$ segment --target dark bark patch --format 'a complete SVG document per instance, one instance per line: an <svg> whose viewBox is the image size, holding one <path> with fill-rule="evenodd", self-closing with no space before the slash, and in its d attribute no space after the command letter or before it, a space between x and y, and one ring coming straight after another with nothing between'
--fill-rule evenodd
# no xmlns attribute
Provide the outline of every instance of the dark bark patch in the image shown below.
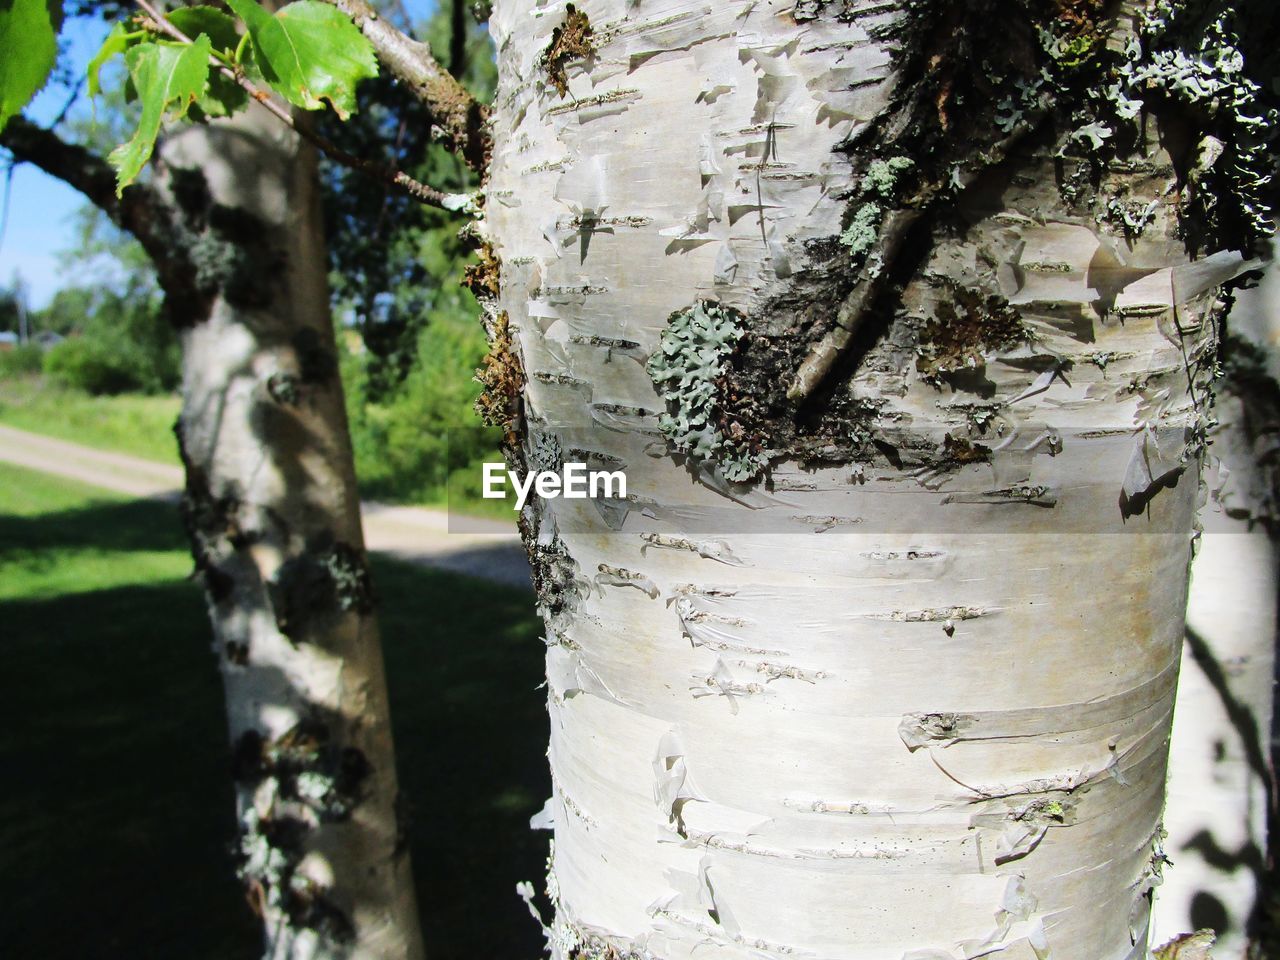
<svg viewBox="0 0 1280 960"><path fill-rule="evenodd" d="M234 305L244 308L262 308L272 304L276 282L284 267L283 254L273 245L274 231L259 218L246 210L214 202L203 172L197 169L171 168L169 175L170 189L177 215L173 223L174 242L193 272L194 285L200 296L208 300L220 295ZM188 318L189 324L200 317Z"/></svg>
<svg viewBox="0 0 1280 960"><path fill-rule="evenodd" d="M294 879L290 885L285 905L292 926L315 931L321 939L347 945L355 940L355 930L353 924L344 912L329 900L317 886L309 881Z"/></svg>
<svg viewBox="0 0 1280 960"><path fill-rule="evenodd" d="M236 741L233 751L233 775L237 782L251 786L271 777L276 779L280 800L308 807L323 823L346 820L362 798L363 785L374 769L363 751L353 746L343 746L334 740L334 731L341 726L341 720L317 712L273 740L268 740L255 730L246 731Z"/></svg>
<svg viewBox="0 0 1280 960"><path fill-rule="evenodd" d="M944 295L935 303L936 316L927 323L921 335L922 352L917 361L917 369L925 381L938 385L958 374L980 373L986 366L985 354L989 351L1007 349L1028 341L1029 335L1017 310L998 294L989 294L948 281L943 281Z"/></svg>
<svg viewBox="0 0 1280 960"><path fill-rule="evenodd" d="M220 559L225 552L241 548L247 541L236 520L239 503L233 496L215 497L211 491L206 473L188 455L180 420L173 425L180 457L184 467L185 485L179 505L179 514L189 540L195 575L201 579L211 602L216 605L226 602L234 592L235 580L220 567Z"/></svg>
<svg viewBox="0 0 1280 960"><path fill-rule="evenodd" d="M478 262L470 265L465 269L462 285L471 291L478 300L497 298L500 291L500 282L501 262L491 243L485 241L480 244L476 251Z"/></svg>
<svg viewBox="0 0 1280 960"><path fill-rule="evenodd" d="M548 46L542 55L541 64L551 84L562 98L568 95L567 65L572 61L589 59L595 53L592 30L587 15L576 8L574 4L567 4L565 21L555 28Z"/></svg>
<svg viewBox="0 0 1280 960"><path fill-rule="evenodd" d="M261 779L265 772L264 759L264 739L257 730L247 730L236 739L232 753L232 773L234 781L244 783L253 783Z"/></svg>
<svg viewBox="0 0 1280 960"><path fill-rule="evenodd" d="M476 379L484 388L475 405L475 409L485 424L503 429L508 444L517 444L516 431L520 418L520 398L525 382L525 374L511 334L508 315L504 310L496 319L490 341L490 349L483 361L483 366L476 371Z"/></svg>
<svg viewBox="0 0 1280 960"><path fill-rule="evenodd" d="M944 462L960 466L976 463L990 462L991 457L991 450L988 446L962 438L955 438L949 433L944 436L942 455Z"/></svg>
<svg viewBox="0 0 1280 960"><path fill-rule="evenodd" d="M268 395L276 402L283 405L296 405L300 399L300 381L298 377L284 372L275 372L268 377L266 385Z"/></svg>
<svg viewBox="0 0 1280 960"><path fill-rule="evenodd" d="M367 614L374 608L374 599L371 576L364 551L342 542L333 542L326 545L311 547L282 564L274 579L267 584L279 631L295 643L304 635L308 626L343 613Z"/></svg>
<svg viewBox="0 0 1280 960"><path fill-rule="evenodd" d="M609 943L597 936L579 932L580 942L571 949L567 955L570 960L646 960L650 955L646 952L619 946Z"/></svg>
<svg viewBox="0 0 1280 960"><path fill-rule="evenodd" d="M303 327L293 335L290 342L295 354L300 378L303 383L313 385L324 383L336 377L338 370L338 361L333 352L325 344L325 340L319 332L312 327Z"/></svg>

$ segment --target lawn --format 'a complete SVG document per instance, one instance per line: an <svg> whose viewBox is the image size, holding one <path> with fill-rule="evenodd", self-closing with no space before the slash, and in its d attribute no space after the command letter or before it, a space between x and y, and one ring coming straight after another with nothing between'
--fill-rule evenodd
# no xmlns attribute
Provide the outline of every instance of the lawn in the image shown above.
<svg viewBox="0 0 1280 960"><path fill-rule="evenodd" d="M186 576L190 568L172 505L125 499L0 464L0 640L4 655L0 696L9 716L0 733L5 789L0 799L0 954L56 960L114 959L249 960L260 955L256 926L232 875L233 806L219 682L200 590ZM505 959L538 955L542 936L513 891L518 880L540 881L547 835L530 833L527 822L550 791L544 756L547 728L541 684L543 649L529 594L375 558L402 786L413 811L412 849L430 956Z"/></svg>
<svg viewBox="0 0 1280 960"><path fill-rule="evenodd" d="M180 403L175 395L152 396L132 394L107 397L94 397L82 391L57 387L38 376L0 379L0 423L92 447L125 453L160 462L179 464L173 426L177 419Z"/></svg>
<svg viewBox="0 0 1280 960"><path fill-rule="evenodd" d="M137 394L95 397L79 390L60 387L39 376L0 378L0 424L93 447L124 453L159 462L180 464L173 429L179 413L180 399L173 395L152 396ZM383 476L361 485L369 498L447 509L460 515L485 517L513 522L513 496L504 501L482 498L482 467L478 462L447 477L447 489L428 499L396 496L396 485ZM368 438L362 448L365 467L379 458L379 470L393 459L383 437L370 452ZM456 436L470 442L482 431L478 426L453 430ZM422 464L412 463L401 467L402 473L422 469ZM445 456L446 439L440 438L439 454ZM492 460L501 460L495 444Z"/></svg>

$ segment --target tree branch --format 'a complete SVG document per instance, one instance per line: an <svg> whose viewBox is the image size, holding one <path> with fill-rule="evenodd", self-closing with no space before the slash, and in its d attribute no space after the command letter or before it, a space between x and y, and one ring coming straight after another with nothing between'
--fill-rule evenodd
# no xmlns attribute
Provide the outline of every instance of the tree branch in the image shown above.
<svg viewBox="0 0 1280 960"><path fill-rule="evenodd" d="M431 112L447 143L474 170L482 175L487 171L492 145L488 127L489 108L475 100L456 79L435 60L427 45L409 37L384 18L365 0L323 0L349 16L373 46L380 60L396 77L400 79Z"/></svg>
<svg viewBox="0 0 1280 960"><path fill-rule="evenodd" d="M175 230L167 205L153 188L144 184L135 184L120 197L116 197L116 172L103 159L81 146L68 143L51 130L36 126L20 116L12 117L0 135L0 144L10 150L17 160L30 163L75 189L106 214L113 223L136 238L154 264L160 285L177 309L194 309L201 302L196 285L194 268L175 241Z"/></svg>
<svg viewBox="0 0 1280 960"><path fill-rule="evenodd" d="M470 200L466 196L447 194L418 181L404 172L349 153L306 125L297 123L290 111L250 81L242 71L232 69L211 56L210 63L224 75L243 88L251 98L331 159L364 175L394 187L422 203L452 211L465 210ZM193 40L171 23L149 0L134 0L147 16L149 27L180 42L190 44Z"/></svg>

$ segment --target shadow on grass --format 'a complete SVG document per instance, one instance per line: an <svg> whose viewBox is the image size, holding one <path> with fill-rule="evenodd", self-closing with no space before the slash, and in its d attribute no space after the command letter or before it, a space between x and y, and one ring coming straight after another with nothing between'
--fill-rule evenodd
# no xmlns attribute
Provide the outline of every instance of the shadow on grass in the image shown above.
<svg viewBox="0 0 1280 960"><path fill-rule="evenodd" d="M233 803L219 680L213 666L202 599L194 585L180 583L108 590L41 601L0 603L4 670L0 671L0 698L10 718L0 729L5 789L0 795L0 937L7 956L39 958L247 958L256 955L257 928L233 877L229 846L233 825Z"/></svg>
<svg viewBox="0 0 1280 960"><path fill-rule="evenodd" d="M233 804L220 684L200 590L192 583L175 582L0 603L0 699L9 720L0 728L0 920L0 955L48 960L252 959L260 955L258 930L232 875ZM541 952L541 935L513 890L517 881L541 883L548 835L530 833L527 821L548 796L541 632L527 592L374 558L402 786L411 810L412 852L429 953L433 957L534 958ZM0 557L52 548L160 550L182 547L172 504L108 503L36 517L0 517Z"/></svg>
<svg viewBox="0 0 1280 960"><path fill-rule="evenodd" d="M40 550L87 549L130 551L187 551L187 544L180 522L176 505L162 500L104 500L85 507L30 516L0 515L0 561L19 553L31 554Z"/></svg>
<svg viewBox="0 0 1280 960"><path fill-rule="evenodd" d="M549 834L529 830L529 818L541 809L551 790L545 754L549 735L545 704L542 624L532 615L533 599L529 591L493 586L465 576L428 570L374 557L374 576L381 600L382 630L401 783L410 804L412 853L429 957L533 960L542 954L543 936L515 892L516 882L528 880L541 890Z"/></svg>

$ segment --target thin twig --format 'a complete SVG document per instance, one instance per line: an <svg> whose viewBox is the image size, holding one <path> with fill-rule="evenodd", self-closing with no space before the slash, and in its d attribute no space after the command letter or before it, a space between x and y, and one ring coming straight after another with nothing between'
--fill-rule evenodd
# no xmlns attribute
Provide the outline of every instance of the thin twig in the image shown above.
<svg viewBox="0 0 1280 960"><path fill-rule="evenodd" d="M454 152L458 153L474 171L482 175L486 173L492 148L488 122L488 107L474 99L458 79L436 61L427 44L415 40L397 28L366 0L322 0L347 15L371 44L383 65L412 91L419 101L430 110L433 120Z"/></svg>
<svg viewBox="0 0 1280 960"><path fill-rule="evenodd" d="M212 56L209 61L224 75L235 82L266 110L336 162L380 182L390 185L422 203L447 210L456 211L465 207L465 198L447 194L416 180L404 172L349 153L307 126L297 124L291 112L254 84L241 71L230 68ZM175 26L148 0L134 0L147 15L156 30L182 43L191 44L193 40Z"/></svg>
<svg viewBox="0 0 1280 960"><path fill-rule="evenodd" d="M78 99L84 87L87 80L87 74L80 77L72 89L62 108L54 119L49 125L51 129L59 126L67 117L71 109Z"/></svg>

